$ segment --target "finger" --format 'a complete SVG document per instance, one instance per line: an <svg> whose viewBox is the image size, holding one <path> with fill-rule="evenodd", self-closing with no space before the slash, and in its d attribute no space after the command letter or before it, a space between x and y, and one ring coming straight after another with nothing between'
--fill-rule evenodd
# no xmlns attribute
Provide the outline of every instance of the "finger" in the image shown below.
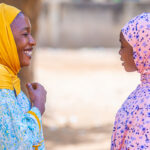
<svg viewBox="0 0 150 150"><path fill-rule="evenodd" d="M26 86L29 93L29 95L33 92L33 88L31 83L27 83Z"/></svg>
<svg viewBox="0 0 150 150"><path fill-rule="evenodd" d="M39 83L31 83L31 84L33 88L33 89L37 89L39 87Z"/></svg>

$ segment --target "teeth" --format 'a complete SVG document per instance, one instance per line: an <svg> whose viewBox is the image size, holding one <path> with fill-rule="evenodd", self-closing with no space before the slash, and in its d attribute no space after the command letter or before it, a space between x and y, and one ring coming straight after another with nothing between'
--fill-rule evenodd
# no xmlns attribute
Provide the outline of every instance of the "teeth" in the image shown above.
<svg viewBox="0 0 150 150"><path fill-rule="evenodd" d="M30 56L32 55L32 51L24 51L24 53Z"/></svg>

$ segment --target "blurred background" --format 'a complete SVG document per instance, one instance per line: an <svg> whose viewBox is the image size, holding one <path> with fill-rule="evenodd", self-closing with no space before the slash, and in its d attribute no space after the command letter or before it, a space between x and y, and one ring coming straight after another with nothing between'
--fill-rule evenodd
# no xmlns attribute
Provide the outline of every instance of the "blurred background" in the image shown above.
<svg viewBox="0 0 150 150"><path fill-rule="evenodd" d="M150 12L150 0L14 0L0 0L2 2L16 6L24 11L31 19L33 34L37 41L37 46L34 52L31 68L25 68L21 71L20 76L22 80L22 87L25 92L24 83L34 81L42 83L45 87L48 93L46 107L46 111L43 117L43 123L45 142L47 150L109 150L111 143L111 135L116 112L126 98L136 87L140 82L140 76L136 73L126 73L121 65L120 58L118 53L120 44L119 41L119 36L121 28L133 17L143 12Z"/></svg>

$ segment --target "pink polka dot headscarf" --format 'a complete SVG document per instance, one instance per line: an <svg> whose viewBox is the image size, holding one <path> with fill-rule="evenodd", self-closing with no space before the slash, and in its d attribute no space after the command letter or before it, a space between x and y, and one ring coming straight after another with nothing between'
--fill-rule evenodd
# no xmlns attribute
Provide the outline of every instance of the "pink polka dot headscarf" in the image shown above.
<svg viewBox="0 0 150 150"><path fill-rule="evenodd" d="M139 73L143 74L142 75L146 74L150 74L150 13L141 13L143 14L139 15L131 20L123 27L122 32L124 36L124 37L127 41L133 48L133 55L134 61L137 67Z"/></svg>

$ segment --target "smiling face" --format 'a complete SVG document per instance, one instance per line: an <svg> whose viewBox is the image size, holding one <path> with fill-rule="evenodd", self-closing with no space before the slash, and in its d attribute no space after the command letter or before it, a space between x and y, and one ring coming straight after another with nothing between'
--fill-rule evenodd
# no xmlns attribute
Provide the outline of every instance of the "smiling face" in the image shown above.
<svg viewBox="0 0 150 150"><path fill-rule="evenodd" d="M32 56L33 46L37 45L36 44L35 41L32 36L31 33L31 25L28 17L27 17L22 13L20 13L14 20L11 25L12 32L13 34L17 49L19 59L20 63L21 68L22 67L31 65L30 64L30 61Z"/></svg>
<svg viewBox="0 0 150 150"><path fill-rule="evenodd" d="M123 62L122 64L127 72L132 72L137 70L137 68L134 61L133 56L133 49L130 45L125 39L122 32L120 34L120 39L121 47L119 53L121 56L121 61L123 61Z"/></svg>

